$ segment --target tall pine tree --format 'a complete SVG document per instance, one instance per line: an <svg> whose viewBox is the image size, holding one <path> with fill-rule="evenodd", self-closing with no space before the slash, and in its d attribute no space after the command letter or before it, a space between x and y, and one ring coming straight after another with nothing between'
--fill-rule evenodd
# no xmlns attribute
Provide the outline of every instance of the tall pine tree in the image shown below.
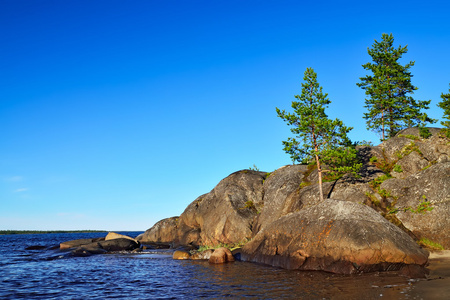
<svg viewBox="0 0 450 300"><path fill-rule="evenodd" d="M444 114L443 118L449 120L447 121L441 121L441 124L445 127L444 132L449 139L450 137L450 83L449 86L449 93L446 94L442 93L441 96L442 100L437 105L444 110Z"/></svg>
<svg viewBox="0 0 450 300"><path fill-rule="evenodd" d="M292 160L305 163L314 161L316 163L319 177L320 200L323 201L322 178L322 164L325 163L335 175L351 172L357 172L361 166L358 161L355 149L346 134L353 128L344 126L342 121L338 119L330 120L324 110L331 102L328 98L326 93L324 94L317 80L317 75L312 68L307 68L304 74L304 83L302 83L302 94L294 96L299 101L293 101L291 105L295 113L287 113L286 111L276 108L278 116L292 126L291 131L296 137L283 141L284 149L291 156Z"/></svg>
<svg viewBox="0 0 450 300"><path fill-rule="evenodd" d="M381 134L382 140L392 137L399 131L405 128L419 125L423 127L426 122L432 123L436 121L427 116L422 110L429 108L430 100L426 101L416 100L411 96L418 88L411 83L412 74L409 70L416 63L412 61L403 66L398 62L407 51L407 46L403 47L393 48L394 38L392 34L389 35L384 33L380 42L376 40L371 49L368 47L368 54L372 57L372 61L361 66L365 69L372 72L372 75L368 75L360 78L361 82L356 84L366 91L365 107L368 112L363 114L366 120L367 128Z"/></svg>
<svg viewBox="0 0 450 300"><path fill-rule="evenodd" d="M441 121L441 124L448 129L450 129L450 83L449 85L449 93L446 94L442 93L441 95L442 101L437 104L438 106L439 107L444 110L444 119L446 119L449 121Z"/></svg>

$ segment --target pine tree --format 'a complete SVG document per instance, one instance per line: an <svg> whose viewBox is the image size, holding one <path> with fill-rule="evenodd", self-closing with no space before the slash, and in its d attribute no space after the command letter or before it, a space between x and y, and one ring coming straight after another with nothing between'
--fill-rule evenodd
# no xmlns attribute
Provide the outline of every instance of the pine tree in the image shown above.
<svg viewBox="0 0 450 300"><path fill-rule="evenodd" d="M444 114L443 118L449 120L449 121L441 121L441 124L445 127L443 130L444 134L449 138L450 138L450 84L449 85L449 93L446 94L442 93L441 95L442 101L436 105L444 110Z"/></svg>
<svg viewBox="0 0 450 300"><path fill-rule="evenodd" d="M307 68L304 74L304 83L302 83L302 93L294 97L299 101L293 101L291 105L295 113L288 113L283 110L276 108L277 113L279 117L292 126L291 131L296 137L283 141L284 148L282 149L289 154L292 160L304 163L315 161L318 170L319 180L320 200L323 201L322 176L322 164L325 163L330 167L334 175L358 171L361 165L358 162L356 151L346 134L353 128L344 126L342 121L338 119L333 120L329 119L325 111L331 101L328 99L328 95L323 93L322 88L317 81L317 75L312 68Z"/></svg>
<svg viewBox="0 0 450 300"><path fill-rule="evenodd" d="M437 104L438 106L439 107L444 110L444 119L445 119L449 120L449 121L441 121L441 124L449 130L450 130L450 85L449 83L449 93L446 94L442 93L441 95L442 101Z"/></svg>
<svg viewBox="0 0 450 300"><path fill-rule="evenodd" d="M382 134L380 135L382 140L393 136L402 129L419 125L423 127L425 123L432 123L436 121L428 117L426 113L420 111L429 108L430 100L426 101L416 100L411 96L418 88L411 83L412 74L409 70L416 63L412 61L403 66L398 62L407 51L407 46L403 47L393 48L394 38L392 34L389 35L384 33L380 42L376 40L372 47L372 49L368 48L368 53L372 58L373 61L362 65L364 69L372 72L372 75L368 75L360 78L361 82L356 84L360 87L365 90L366 97L365 102L368 112L363 114L366 120L367 128Z"/></svg>

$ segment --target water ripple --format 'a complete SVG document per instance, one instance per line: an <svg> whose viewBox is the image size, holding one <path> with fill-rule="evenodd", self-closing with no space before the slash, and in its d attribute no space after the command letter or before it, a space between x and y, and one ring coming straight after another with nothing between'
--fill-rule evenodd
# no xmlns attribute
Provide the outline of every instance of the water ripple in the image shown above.
<svg viewBox="0 0 450 300"><path fill-rule="evenodd" d="M381 294L401 300L408 296L404 292L411 284L404 278L389 274L357 276L342 276L319 272L304 272L284 270L250 263L238 262L222 265L212 265L205 261L179 261L171 259L171 252L166 250L154 250L136 254L116 254L96 255L88 257L72 257L69 252L62 252L54 247L62 241L79 238L97 237L96 234L80 235L54 235L0 236L0 299L103 299L107 298L126 299L132 298L143 299L211 299L234 298L265 299L338 299L379 298ZM47 250L24 250L32 245L45 245Z"/></svg>

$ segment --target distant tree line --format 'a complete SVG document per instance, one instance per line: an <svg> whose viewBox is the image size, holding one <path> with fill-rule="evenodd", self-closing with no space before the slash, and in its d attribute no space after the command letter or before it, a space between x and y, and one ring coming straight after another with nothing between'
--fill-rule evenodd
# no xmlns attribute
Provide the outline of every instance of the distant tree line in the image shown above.
<svg viewBox="0 0 450 300"><path fill-rule="evenodd" d="M56 233L82 233L101 232L105 232L107 231L101 230L75 230L71 231L57 230L41 231L37 230L0 230L0 235L20 234L37 234Z"/></svg>

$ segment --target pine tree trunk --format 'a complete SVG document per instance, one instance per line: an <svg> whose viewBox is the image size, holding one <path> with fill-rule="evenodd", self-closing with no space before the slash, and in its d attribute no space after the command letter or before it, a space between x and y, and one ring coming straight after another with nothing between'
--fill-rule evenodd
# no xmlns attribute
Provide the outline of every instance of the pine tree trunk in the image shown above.
<svg viewBox="0 0 450 300"><path fill-rule="evenodd" d="M317 154L315 155L317 167L318 170L319 186L320 201L323 202L324 198L323 196L322 181L322 172L319 158Z"/></svg>

